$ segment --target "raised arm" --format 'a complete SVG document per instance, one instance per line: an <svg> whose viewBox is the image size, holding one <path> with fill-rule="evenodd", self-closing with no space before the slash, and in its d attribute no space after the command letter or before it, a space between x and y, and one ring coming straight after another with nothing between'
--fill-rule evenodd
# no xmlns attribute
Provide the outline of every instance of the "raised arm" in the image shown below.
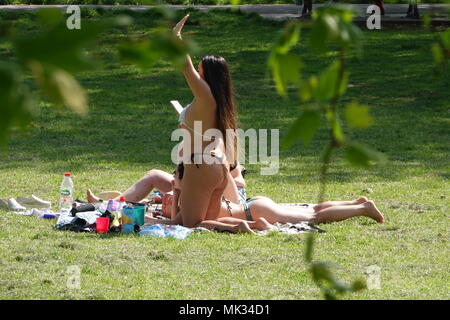
<svg viewBox="0 0 450 320"><path fill-rule="evenodd" d="M201 77L193 65L191 57L187 53L185 60L183 69L183 73L188 84L195 98L200 99L214 99L208 84ZM189 16L188 14L180 20L173 29L173 34L182 40L181 32L183 27Z"/></svg>

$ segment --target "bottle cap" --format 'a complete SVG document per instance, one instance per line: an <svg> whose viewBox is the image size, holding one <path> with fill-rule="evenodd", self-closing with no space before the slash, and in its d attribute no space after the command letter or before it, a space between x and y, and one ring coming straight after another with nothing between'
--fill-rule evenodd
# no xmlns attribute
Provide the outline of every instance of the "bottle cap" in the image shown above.
<svg viewBox="0 0 450 320"><path fill-rule="evenodd" d="M64 176L69 177L72 175L70 174L72 173L68 172L64 174Z"/></svg>

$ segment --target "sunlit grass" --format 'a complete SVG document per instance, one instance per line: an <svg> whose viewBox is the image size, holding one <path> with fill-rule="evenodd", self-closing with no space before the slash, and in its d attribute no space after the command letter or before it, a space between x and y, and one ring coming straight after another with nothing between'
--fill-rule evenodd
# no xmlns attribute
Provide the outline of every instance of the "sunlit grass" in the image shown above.
<svg viewBox="0 0 450 320"><path fill-rule="evenodd" d="M337 275L347 281L364 275L367 266L378 265L381 269L381 290L367 290L350 297L358 299L448 299L449 183L449 124L450 78L448 72L441 78L433 77L430 47L436 36L433 32L383 30L379 32L364 32L364 55L359 59L355 56L349 57L350 87L344 101L355 99L370 106L375 122L369 130L345 132L349 138L365 142L386 154L388 162L369 171L350 167L343 161L341 151L334 154L327 190L327 199L352 199L362 194L376 201L386 218L386 225L379 225L362 218L321 226L329 232L317 236L315 258L335 262ZM293 299L320 298L320 293L311 280L303 261L304 237L275 235L267 237L221 234L194 234L182 241L127 236L105 236L54 231L52 227L54 222L10 215L0 210L0 298L5 299L140 299ZM146 73L120 63L114 49L114 42L125 35L116 31L103 35L99 45L91 50L107 60L95 68L78 75L90 95L90 114L84 119L69 112L51 108L46 101L40 101L40 110L25 136L15 131L10 140L8 152L0 154L0 198L35 195L56 203L62 174L68 170L74 175L76 197L83 198L85 190L123 190L151 168L173 171L169 155L175 143L170 141L170 133L177 125L177 118L168 101L175 99L186 105L193 98L181 74L163 61ZM299 103L293 90L288 100L278 97L265 69L268 52L282 24L222 11L208 14L192 13L195 23L186 25L186 30L202 48L195 61L204 53L222 54L230 63L238 98L240 124L242 128L279 128L282 138L290 124L299 114ZM279 175L259 176L260 165L248 165L248 195L265 195L282 202L315 202L319 191L318 173L321 153L327 138L326 128L322 127L309 147L298 143L290 150L281 150ZM305 61L304 75L320 72L332 59L316 55L307 47L307 31L297 48ZM81 291L66 288L67 267L72 265L81 267ZM133 13L136 24L129 32L142 34L152 26L147 13ZM20 14L28 30L34 27L33 14ZM9 57L9 47L1 45L0 60Z"/></svg>

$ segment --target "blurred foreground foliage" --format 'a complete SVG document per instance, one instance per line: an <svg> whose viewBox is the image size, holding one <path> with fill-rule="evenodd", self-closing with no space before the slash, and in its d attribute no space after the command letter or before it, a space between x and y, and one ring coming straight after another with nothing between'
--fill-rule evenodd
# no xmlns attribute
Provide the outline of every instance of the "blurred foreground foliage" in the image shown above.
<svg viewBox="0 0 450 320"><path fill-rule="evenodd" d="M298 138L305 144L309 144L324 118L329 130L329 140L322 157L322 166L320 174L321 188L318 197L318 203L323 202L325 197L326 178L333 150L337 148L345 148L344 157L351 164L367 168L384 160L384 155L359 142L349 141L345 136L342 128L341 119L345 120L349 128L362 129L369 127L374 121L369 112L370 107L353 100L343 106L338 102L346 92L350 75L346 70L345 63L349 51L354 50L358 56L362 54L361 42L362 32L353 22L354 13L350 7L342 5L330 5L314 10L312 22L289 22L281 32L273 47L268 60L268 67L274 81L277 92L286 99L291 91L295 91L299 101L300 113L298 117L291 126L283 141L284 148L290 148ZM311 232L308 236L305 248L305 260L309 265L309 270L313 280L320 289L325 299L338 299L340 295L361 290L366 287L362 280L355 280L351 285L347 285L336 279L332 271L332 264L313 260L314 236ZM308 42L312 50L320 54L337 57L319 74L303 78L302 71L305 66L300 55L294 52L294 47L301 39L301 30L303 29L310 29L310 37Z"/></svg>
<svg viewBox="0 0 450 320"><path fill-rule="evenodd" d="M36 104L35 94L26 80L30 76L42 95L48 99L55 107L67 107L83 117L88 111L88 98L85 90L75 77L76 73L96 66L95 58L87 54L87 49L96 45L99 35L113 28L128 28L133 22L132 18L126 15L117 15L94 20L88 19L82 19L81 28L70 30L67 26L66 16L58 9L45 9L38 12L39 29L33 32L22 34L13 27L14 17L2 19L0 26L0 42L7 42L12 48L12 58L7 61L0 61L0 145L5 147L10 130L14 127L25 129L32 119ZM160 9L157 15L159 15L158 26L141 39L127 39L117 44L118 51L124 63L131 62L144 68L150 67L160 59L165 59L179 66L186 53L190 52L195 47L190 41L181 41L172 35L170 25L175 14L165 9Z"/></svg>

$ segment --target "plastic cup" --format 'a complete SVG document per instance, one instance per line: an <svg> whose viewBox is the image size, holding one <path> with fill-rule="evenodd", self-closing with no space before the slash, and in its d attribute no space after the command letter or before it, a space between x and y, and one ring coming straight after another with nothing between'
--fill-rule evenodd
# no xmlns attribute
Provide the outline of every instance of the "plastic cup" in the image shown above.
<svg viewBox="0 0 450 320"><path fill-rule="evenodd" d="M110 220L109 218L105 217L97 217L96 220L96 232L99 233L107 233L109 228Z"/></svg>
<svg viewBox="0 0 450 320"><path fill-rule="evenodd" d="M134 233L134 225L132 224L125 224L124 226L123 224L123 228L122 232L126 234L133 233Z"/></svg>
<svg viewBox="0 0 450 320"><path fill-rule="evenodd" d="M123 225L130 224L134 224L134 211L132 207L124 207L122 211L122 218L121 216L122 223Z"/></svg>
<svg viewBox="0 0 450 320"><path fill-rule="evenodd" d="M118 210L119 203L117 201L113 200L109 200L108 202L107 209L108 211L113 212L119 211Z"/></svg>
<svg viewBox="0 0 450 320"><path fill-rule="evenodd" d="M145 215L145 206L137 206L133 208L134 221L136 225L142 226L144 225Z"/></svg>

